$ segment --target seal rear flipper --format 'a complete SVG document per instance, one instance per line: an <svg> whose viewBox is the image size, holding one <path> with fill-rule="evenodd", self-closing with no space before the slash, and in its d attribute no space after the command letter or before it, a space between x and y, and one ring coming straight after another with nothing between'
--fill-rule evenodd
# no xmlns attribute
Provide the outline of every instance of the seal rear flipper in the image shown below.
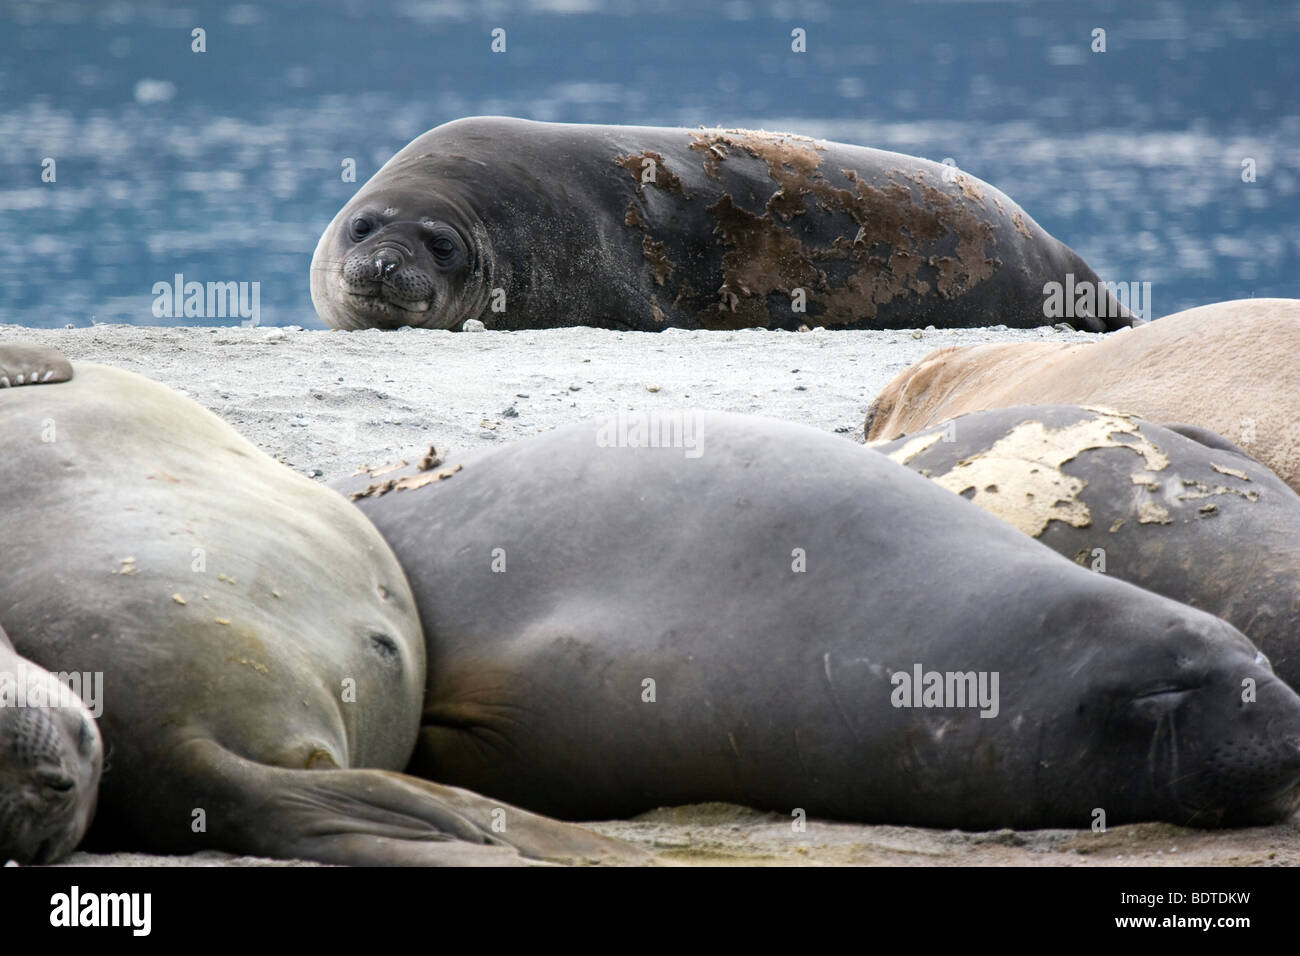
<svg viewBox="0 0 1300 956"><path fill-rule="evenodd" d="M631 845L456 788L446 787L391 771L369 769L301 770L262 765L235 755L212 740L198 740L185 747L184 767L171 775L171 804L206 809L206 834L197 834L202 847L279 858L298 858L343 865L518 865L533 861L576 863L640 863L648 855ZM157 832L157 812L150 810L150 832Z"/></svg>
<svg viewBox="0 0 1300 956"><path fill-rule="evenodd" d="M16 344L0 346L0 388L24 385L65 382L71 380L74 374L71 363L56 349L51 347Z"/></svg>

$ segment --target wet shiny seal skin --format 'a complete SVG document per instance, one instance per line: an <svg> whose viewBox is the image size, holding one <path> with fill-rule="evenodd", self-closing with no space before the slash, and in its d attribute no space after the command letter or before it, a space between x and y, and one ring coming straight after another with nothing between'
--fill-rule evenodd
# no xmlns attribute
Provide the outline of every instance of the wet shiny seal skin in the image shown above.
<svg viewBox="0 0 1300 956"><path fill-rule="evenodd" d="M481 319L490 330L588 326L633 330L769 328L881 328L1045 325L1045 284L1089 285L1098 279L1085 262L994 187L950 166L892 152L766 131L554 124L499 117L475 117L450 122L421 135L394 156L340 210L319 241L311 267L311 293L318 315L333 328L414 326L458 330L467 319ZM1101 331L1131 324L1132 318L1103 287L1092 300L1077 299L1079 327Z"/></svg>
<svg viewBox="0 0 1300 956"><path fill-rule="evenodd" d="M973 411L1032 404L1098 405L1134 413L1149 421L1182 423L1224 436L1266 464L1294 489L1300 492L1300 362L1300 299L1250 299L1211 304L1172 315L1094 343L1010 343L940 349L903 371L883 388L866 415L867 439L894 439Z"/></svg>
<svg viewBox="0 0 1300 956"><path fill-rule="evenodd" d="M1105 409L1047 405L977 411L895 441L873 445L874 449L968 499L1081 565L1212 613L1240 629L1268 657L1277 675L1293 687L1300 687L1300 496L1265 466L1219 435L1180 425L1162 426Z"/></svg>
<svg viewBox="0 0 1300 956"><path fill-rule="evenodd" d="M1300 780L1300 701L1243 635L1215 617L1081 567L878 453L803 425L718 413L682 416L675 440L662 423L590 423L565 427L465 461L414 465L341 483L386 537L410 579L429 644L429 686L412 771L568 819L621 817L660 806L715 801L866 822L969 828L1088 827L1101 807L1109 824L1153 819L1205 826L1281 820L1295 808ZM978 688L963 682L939 707L895 696L918 667L924 672L964 674L998 688L995 707L970 706ZM1242 703L1243 679L1255 685L1256 702Z"/></svg>
<svg viewBox="0 0 1300 956"><path fill-rule="evenodd" d="M72 381L0 392L0 615L18 653L50 671L102 672L103 696L99 728L110 757L88 846L180 854L201 849L348 864L455 864L621 859L622 845L577 827L546 820L500 802L402 774L417 737L426 669L424 644L411 592L395 559L373 527L345 499L274 461L201 406L151 380L113 368L77 363Z"/></svg>

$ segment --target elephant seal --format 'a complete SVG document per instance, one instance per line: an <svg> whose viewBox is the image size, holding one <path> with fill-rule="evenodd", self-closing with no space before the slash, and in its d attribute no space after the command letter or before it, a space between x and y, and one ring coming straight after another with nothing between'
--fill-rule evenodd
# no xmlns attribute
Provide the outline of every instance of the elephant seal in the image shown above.
<svg viewBox="0 0 1300 956"><path fill-rule="evenodd" d="M1026 343L969 346L939 350L899 374L885 386L869 410L866 422L867 440L897 438L972 411L1028 404L1098 405L1134 413L1150 421L1182 422L1225 436L1261 460L1293 488L1300 491L1300 369L1292 358L1300 349L1300 299L1250 299L1213 304L1181 312L1103 340L1088 344Z"/></svg>
<svg viewBox="0 0 1300 956"><path fill-rule="evenodd" d="M1300 496L1261 463L1221 437L1195 428L1163 427L1111 410L1045 404L975 412L891 442L871 447L965 497L1062 554L1088 567L1214 614L1241 630L1270 660L1276 674L1294 688L1300 687Z"/></svg>
<svg viewBox="0 0 1300 956"><path fill-rule="evenodd" d="M98 812L88 840L93 847L173 853L204 849L347 864L510 863L525 856L550 860L619 859L620 843L465 792L402 775L418 733L425 676L425 649L413 598L399 565L374 528L346 500L272 460L199 405L149 379L113 368L77 363L71 381L0 391L0 609L0 620L18 653L47 670L103 674L103 709L99 726L113 764L101 781Z"/></svg>
<svg viewBox="0 0 1300 956"><path fill-rule="evenodd" d="M1049 282L1095 291L1072 299L1079 327L1101 331L1131 324L1133 318L1104 288L1088 265L997 189L952 167L892 152L763 131L557 124L500 117L472 117L444 124L416 138L385 164L339 211L320 239L311 266L311 296L322 321L339 329L415 327L458 329L470 318L497 330L587 326L630 330L772 328L793 330L804 324L846 328L964 327L997 324L1025 327L1047 325Z"/></svg>
<svg viewBox="0 0 1300 956"><path fill-rule="evenodd" d="M1117 580L1087 571L880 454L806 426L718 412L572 425L465 461L415 465L342 483L384 535L408 572L429 645L429 678L421 736L409 770L572 820L626 816L658 806L713 801L868 822L966 828L1090 826L1099 807L1109 823L1161 819L1183 824L1243 824L1283 818L1295 808L1300 784L1300 700L1245 637L1222 620ZM1242 703L1243 680L1258 688L1256 701Z"/></svg>
<svg viewBox="0 0 1300 956"><path fill-rule="evenodd" d="M52 674L18 655L7 634L0 627L0 862L47 863L65 856L81 841L94 815L102 766L102 743L96 723L84 703ZM72 365L56 350L39 346L17 345L0 347L0 389L71 380Z"/></svg>

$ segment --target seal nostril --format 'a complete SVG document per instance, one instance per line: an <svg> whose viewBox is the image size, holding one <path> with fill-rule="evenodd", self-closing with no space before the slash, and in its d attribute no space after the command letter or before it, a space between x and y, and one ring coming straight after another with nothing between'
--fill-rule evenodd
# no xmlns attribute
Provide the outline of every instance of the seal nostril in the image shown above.
<svg viewBox="0 0 1300 956"><path fill-rule="evenodd" d="M387 247L376 252L372 261L375 278L382 278L388 276L401 265L402 259L398 252Z"/></svg>

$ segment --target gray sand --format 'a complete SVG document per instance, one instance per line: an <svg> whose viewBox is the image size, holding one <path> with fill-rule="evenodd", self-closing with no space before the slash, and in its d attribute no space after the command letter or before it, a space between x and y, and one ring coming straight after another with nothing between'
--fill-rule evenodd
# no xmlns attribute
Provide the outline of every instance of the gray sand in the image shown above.
<svg viewBox="0 0 1300 956"><path fill-rule="evenodd" d="M164 328L119 326L47 331L0 325L0 343L29 342L59 346L72 360L102 362L146 375L187 394L222 417L261 448L301 472L328 481L370 464L416 455L434 444L442 454L487 447L620 409L709 408L795 420L862 442L864 414L877 391L898 372L938 347L1012 341L1094 341L1101 336L1044 329L900 332L701 332L629 333L582 329L518 332L335 332L264 328ZM715 804L657 811L634 820L596 824L601 831L649 846L665 863L821 865L852 864L925 865L1300 865L1300 829L1295 822L1252 830L1205 832L1154 824L1118 828L1103 834L1081 831L967 833L808 821L806 832L795 832L788 818ZM77 854L68 865L278 865L211 852L188 857Z"/></svg>

